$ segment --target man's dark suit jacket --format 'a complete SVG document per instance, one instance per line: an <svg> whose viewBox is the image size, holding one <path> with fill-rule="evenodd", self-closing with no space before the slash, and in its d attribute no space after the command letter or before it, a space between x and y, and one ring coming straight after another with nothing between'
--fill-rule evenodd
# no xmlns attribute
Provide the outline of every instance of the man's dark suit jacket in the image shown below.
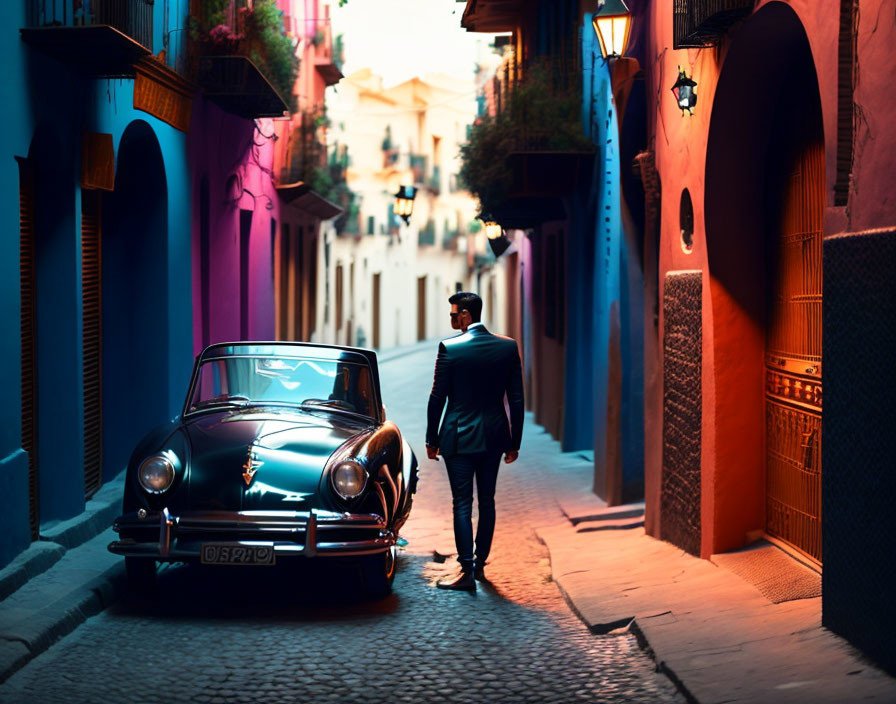
<svg viewBox="0 0 896 704"><path fill-rule="evenodd" d="M520 449L524 412L523 386L520 359L516 342L510 338L492 334L483 325L478 325L457 336L442 341L439 346L433 386L428 406L426 445L438 448L444 457L490 450L503 452ZM509 426L504 404L505 392L510 410ZM446 400L448 405L441 428L437 431Z"/></svg>

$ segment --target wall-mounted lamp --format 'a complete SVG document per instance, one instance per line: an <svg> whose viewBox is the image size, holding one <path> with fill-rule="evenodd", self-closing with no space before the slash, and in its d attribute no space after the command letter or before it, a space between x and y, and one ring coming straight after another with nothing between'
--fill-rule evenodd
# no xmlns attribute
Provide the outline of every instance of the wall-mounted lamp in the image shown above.
<svg viewBox="0 0 896 704"><path fill-rule="evenodd" d="M671 89L678 105L682 112L682 116L686 110L691 115L697 101L697 96L695 92L697 82L687 76L684 70L679 65L678 70L678 77Z"/></svg>
<svg viewBox="0 0 896 704"><path fill-rule="evenodd" d="M594 13L592 21L595 33L599 41L602 55L604 59L623 56L627 48L631 27L631 14L624 0L598 0L598 10Z"/></svg>
<svg viewBox="0 0 896 704"><path fill-rule="evenodd" d="M494 221L484 219L484 223L485 231L488 243L496 258L500 257L509 247L511 243L509 239L506 235L502 226Z"/></svg>
<svg viewBox="0 0 896 704"><path fill-rule="evenodd" d="M414 204L417 188L409 185L400 185L395 195L396 198L395 213L399 216L408 224L411 216L413 212Z"/></svg>

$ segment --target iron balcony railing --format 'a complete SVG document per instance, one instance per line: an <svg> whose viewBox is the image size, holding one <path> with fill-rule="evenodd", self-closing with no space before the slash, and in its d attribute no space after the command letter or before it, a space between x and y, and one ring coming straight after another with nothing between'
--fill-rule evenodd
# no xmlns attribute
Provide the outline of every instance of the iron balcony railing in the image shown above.
<svg viewBox="0 0 896 704"><path fill-rule="evenodd" d="M327 168L327 152L326 147L319 134L319 123L321 115L312 111L304 111L298 124L293 124L289 133L284 162L280 175L280 183L287 184L302 181L311 183L314 179L316 173Z"/></svg>
<svg viewBox="0 0 896 704"><path fill-rule="evenodd" d="M409 154L409 168L413 173L414 183L423 185L425 181L425 176L427 168L427 158L425 155L413 154Z"/></svg>
<svg viewBox="0 0 896 704"><path fill-rule="evenodd" d="M153 51L153 18L154 0L31 0L29 23L31 27L38 28L68 26L110 26L126 35L147 49Z"/></svg>
<svg viewBox="0 0 896 704"><path fill-rule="evenodd" d="M673 48L700 47L717 43L733 24L748 14L753 8L754 0L674 0L673 9Z"/></svg>
<svg viewBox="0 0 896 704"><path fill-rule="evenodd" d="M512 59L504 62L492 79L495 113L501 113L512 105L512 95L514 91L532 81L536 81L552 95L563 95L580 92L580 79L581 75L580 64L571 56L562 55L550 56L546 55L536 57L526 65L518 63Z"/></svg>

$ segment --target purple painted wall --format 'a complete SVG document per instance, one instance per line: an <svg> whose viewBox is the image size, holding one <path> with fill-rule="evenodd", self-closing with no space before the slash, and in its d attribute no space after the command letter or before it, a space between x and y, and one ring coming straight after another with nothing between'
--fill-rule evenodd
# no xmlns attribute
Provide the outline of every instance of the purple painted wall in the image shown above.
<svg viewBox="0 0 896 704"><path fill-rule="evenodd" d="M192 194L193 209L192 222L194 352L198 353L206 344L239 339L275 339L275 322L273 262L272 221L280 222L279 203L272 178L273 154L273 121L264 119L249 120L230 115L210 102L197 97L194 103L188 149L193 169Z"/></svg>

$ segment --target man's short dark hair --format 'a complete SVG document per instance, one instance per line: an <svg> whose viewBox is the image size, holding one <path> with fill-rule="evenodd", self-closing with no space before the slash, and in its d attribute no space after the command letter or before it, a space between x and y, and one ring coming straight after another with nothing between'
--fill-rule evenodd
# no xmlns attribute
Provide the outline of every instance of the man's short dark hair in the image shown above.
<svg viewBox="0 0 896 704"><path fill-rule="evenodd" d="M450 296L448 300L450 304L457 305L458 310L468 310L471 316L472 322L480 322L483 303L481 297L475 293L461 291Z"/></svg>

